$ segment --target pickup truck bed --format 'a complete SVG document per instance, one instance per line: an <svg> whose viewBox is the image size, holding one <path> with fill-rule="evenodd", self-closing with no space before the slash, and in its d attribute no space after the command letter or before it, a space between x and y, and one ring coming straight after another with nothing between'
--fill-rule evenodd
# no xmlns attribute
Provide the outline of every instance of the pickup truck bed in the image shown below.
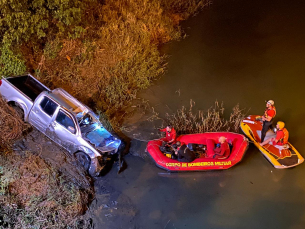
<svg viewBox="0 0 305 229"><path fill-rule="evenodd" d="M34 101L41 92L46 91L50 91L50 89L46 87L33 78L28 75L24 75L26 76L15 77L11 78L7 78L7 82L8 81L22 92L27 96L33 101Z"/></svg>

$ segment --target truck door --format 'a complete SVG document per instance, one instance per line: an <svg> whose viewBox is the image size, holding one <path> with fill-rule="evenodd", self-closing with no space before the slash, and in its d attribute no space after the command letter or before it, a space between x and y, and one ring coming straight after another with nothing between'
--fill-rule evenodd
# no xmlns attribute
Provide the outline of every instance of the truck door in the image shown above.
<svg viewBox="0 0 305 229"><path fill-rule="evenodd" d="M40 101L38 100L35 104L30 113L29 118L29 122L35 127L42 132L45 133L50 124L52 120L53 115L58 106L54 101L49 98L45 96L43 96L43 97Z"/></svg>
<svg viewBox="0 0 305 229"><path fill-rule="evenodd" d="M77 135L77 126L78 128L76 121L70 114L62 109L59 109L56 117L53 121L50 126L51 131L53 132L52 139L70 152L75 152L76 148L75 148L78 144L79 146Z"/></svg>

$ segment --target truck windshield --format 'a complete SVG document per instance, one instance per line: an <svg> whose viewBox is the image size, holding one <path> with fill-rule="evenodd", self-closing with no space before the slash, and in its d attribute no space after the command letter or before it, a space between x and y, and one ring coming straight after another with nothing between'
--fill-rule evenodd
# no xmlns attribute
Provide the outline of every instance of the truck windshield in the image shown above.
<svg viewBox="0 0 305 229"><path fill-rule="evenodd" d="M90 132L93 131L102 125L98 119L93 113L89 112L85 114L84 114L81 112L77 114L76 117L78 121L82 135L85 136Z"/></svg>
<svg viewBox="0 0 305 229"><path fill-rule="evenodd" d="M107 147L111 146L113 148L117 148L120 144L120 140L117 139L112 136L103 126L95 115L95 114L89 112L80 118L78 118L79 122L79 124L83 138L84 138L92 144L93 144L97 147Z"/></svg>
<svg viewBox="0 0 305 229"><path fill-rule="evenodd" d="M91 125L95 123L99 124L99 120L92 114L89 112L84 115L81 112L76 115L76 116L78 120L80 127L85 126Z"/></svg>

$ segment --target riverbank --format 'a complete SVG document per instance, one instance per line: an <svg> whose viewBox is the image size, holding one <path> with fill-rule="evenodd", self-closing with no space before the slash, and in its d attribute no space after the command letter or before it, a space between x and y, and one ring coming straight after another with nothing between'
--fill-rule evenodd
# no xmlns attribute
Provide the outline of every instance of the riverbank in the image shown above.
<svg viewBox="0 0 305 229"><path fill-rule="evenodd" d="M0 114L1 112L0 124L1 128L0 147L0 228L49 228L53 227L58 228L90 228L90 217L83 217L94 196L93 181L75 159L65 151L56 145L38 131L33 129L22 121L16 112L1 99Z"/></svg>
<svg viewBox="0 0 305 229"><path fill-rule="evenodd" d="M0 54L0 71L4 76L23 74L25 70L30 72L42 82L51 88L62 87L78 99L98 111L102 111L103 117L110 121L116 131L120 130L122 119L126 116L125 109L129 102L136 97L139 90L146 88L166 71L166 56L160 53L159 46L172 40L178 40L185 36L178 24L197 12L211 2L206 0L191 0L187 1L177 0L165 1L161 0L147 1L134 0L134 1L122 0L118 1L83 1L87 5L81 14L85 19L77 36L71 36L69 29L66 35L61 29L69 24L58 26L59 33L46 32L46 36L39 40L35 34L29 39L1 45ZM0 124L2 129L0 157L1 180L0 213L1 211L0 226L7 228L48 227L65 228L63 227L82 228L92 227L89 215L82 216L94 197L94 192L91 179L72 157L38 132L23 124L21 120L8 108ZM5 13L5 15L17 13L21 10L33 17L33 6L29 3L24 3L21 8L14 12ZM57 23L61 19L55 18L49 23ZM28 23L18 23L23 26ZM30 32L25 35L30 38ZM74 10L78 10L76 4ZM12 7L6 10L16 9ZM46 10L52 12L51 8Z"/></svg>
<svg viewBox="0 0 305 229"><path fill-rule="evenodd" d="M90 184L90 178L86 178L81 174L71 174L69 170L72 166L64 165L59 165L56 163L48 161L40 155L36 155L33 151L15 151L5 154L1 153L0 158L0 227L3 228L63 228L67 227L74 228L90 228L90 218L86 218L82 217L91 201L95 192Z"/></svg>
<svg viewBox="0 0 305 229"><path fill-rule="evenodd" d="M11 49L16 51L16 57L15 61L20 59L19 64L23 62L25 66L21 67L17 64L8 62L4 55L13 55L3 49L1 53L2 57L1 72L9 74L22 74L25 68L46 85L51 88L62 87L75 97L96 110L101 110L118 130L125 113L124 107L135 98L139 90L146 88L166 71L166 56L160 53L159 46L172 40L177 40L182 38L184 34L179 25L181 21L186 19L211 3L207 0L165 0L144 1L138 0L120 0L118 1L85 1L78 10L83 19L79 26L79 34L66 36L62 31L55 33L56 29L51 30L46 37L39 39L35 36L29 42L21 39L19 43L11 43ZM17 69L10 69L15 65ZM32 12L29 4L29 12ZM45 9L52 12L53 9Z"/></svg>

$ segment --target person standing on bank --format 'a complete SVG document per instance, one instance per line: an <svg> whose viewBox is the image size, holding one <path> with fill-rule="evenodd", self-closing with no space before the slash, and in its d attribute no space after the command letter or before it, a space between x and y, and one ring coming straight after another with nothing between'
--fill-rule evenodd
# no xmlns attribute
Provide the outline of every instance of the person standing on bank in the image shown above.
<svg viewBox="0 0 305 229"><path fill-rule="evenodd" d="M272 125L272 121L276 114L276 110L274 105L274 101L272 100L268 100L266 104L266 109L263 116L262 117L263 125L261 133L261 143L263 143L267 132L271 127Z"/></svg>

